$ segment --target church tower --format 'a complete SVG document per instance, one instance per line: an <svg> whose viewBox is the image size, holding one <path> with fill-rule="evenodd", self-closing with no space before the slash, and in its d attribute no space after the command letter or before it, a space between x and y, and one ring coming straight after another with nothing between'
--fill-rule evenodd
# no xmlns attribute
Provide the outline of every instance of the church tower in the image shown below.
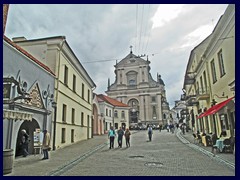
<svg viewBox="0 0 240 180"><path fill-rule="evenodd" d="M152 77L150 73L150 63L149 59L145 60L142 58L146 55L138 56L134 55L131 48L130 53L123 59L115 65L115 82L110 85L109 83L106 93L108 96L126 104L131 107L129 111L129 119L130 123L138 123L140 122L144 124L155 124L157 125L161 123L166 125L167 121L167 117L169 109L169 105L167 101L166 96L165 85L160 75L157 75L157 80L155 81Z"/></svg>

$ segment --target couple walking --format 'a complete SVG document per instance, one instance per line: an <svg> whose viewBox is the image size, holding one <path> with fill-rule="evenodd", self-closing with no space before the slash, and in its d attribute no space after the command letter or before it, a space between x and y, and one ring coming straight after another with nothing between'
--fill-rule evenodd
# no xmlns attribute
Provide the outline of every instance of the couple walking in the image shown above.
<svg viewBox="0 0 240 180"><path fill-rule="evenodd" d="M121 126L117 132L118 136L118 147L122 148L122 143L123 135L125 135L126 145L128 147L130 147L130 136L131 134L128 128L126 128L125 134L124 131ZM112 125L108 133L108 137L110 140L110 145L109 149L114 148L114 140L116 136L115 129L114 131L113 127Z"/></svg>

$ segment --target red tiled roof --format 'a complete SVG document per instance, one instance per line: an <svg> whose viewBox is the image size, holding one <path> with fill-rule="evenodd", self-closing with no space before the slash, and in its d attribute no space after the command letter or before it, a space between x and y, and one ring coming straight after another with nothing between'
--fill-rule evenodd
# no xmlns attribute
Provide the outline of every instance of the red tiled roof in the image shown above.
<svg viewBox="0 0 240 180"><path fill-rule="evenodd" d="M52 72L50 68L38 60L29 53L19 46L13 42L8 38L4 35L4 40L9 44L15 48L20 52L29 58L43 68L50 73L55 76L54 72L53 71Z"/></svg>
<svg viewBox="0 0 240 180"><path fill-rule="evenodd" d="M99 95L97 95L98 102L105 101L114 106L121 107L130 107L128 105L118 101L105 95L101 94Z"/></svg>

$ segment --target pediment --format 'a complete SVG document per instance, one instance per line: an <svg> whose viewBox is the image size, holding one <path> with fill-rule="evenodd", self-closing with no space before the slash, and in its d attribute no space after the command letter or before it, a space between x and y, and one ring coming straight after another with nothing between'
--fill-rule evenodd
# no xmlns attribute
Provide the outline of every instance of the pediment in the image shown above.
<svg viewBox="0 0 240 180"><path fill-rule="evenodd" d="M38 83L37 83L33 86L32 87L29 92L29 97L30 95L31 100L26 102L27 105L28 103L28 105L43 109L44 107L44 103L43 103L40 89Z"/></svg>

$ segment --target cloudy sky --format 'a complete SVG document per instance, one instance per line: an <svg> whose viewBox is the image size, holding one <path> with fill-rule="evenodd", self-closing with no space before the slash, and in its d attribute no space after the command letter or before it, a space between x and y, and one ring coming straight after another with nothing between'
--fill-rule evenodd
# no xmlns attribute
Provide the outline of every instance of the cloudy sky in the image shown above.
<svg viewBox="0 0 240 180"><path fill-rule="evenodd" d="M55 36L66 36L67 41L70 46L86 70L97 86L94 92L100 94L104 94L107 89L108 77L111 83L115 82L114 65L117 59L118 62L129 54L131 44L133 48L134 55L146 55L143 59L147 56L151 62L151 68L150 72L153 78L157 81L157 73L161 74L165 84L167 99L172 108L174 105L174 101L179 99L182 91L184 76L188 60L191 50L209 35L213 30L220 17L227 8L227 4L160 4L100 4L96 5L92 4L58 4L43 4L39 5L35 4L30 5L24 4L11 4L9 10L5 35L10 38L23 36L29 39L34 39Z"/></svg>

